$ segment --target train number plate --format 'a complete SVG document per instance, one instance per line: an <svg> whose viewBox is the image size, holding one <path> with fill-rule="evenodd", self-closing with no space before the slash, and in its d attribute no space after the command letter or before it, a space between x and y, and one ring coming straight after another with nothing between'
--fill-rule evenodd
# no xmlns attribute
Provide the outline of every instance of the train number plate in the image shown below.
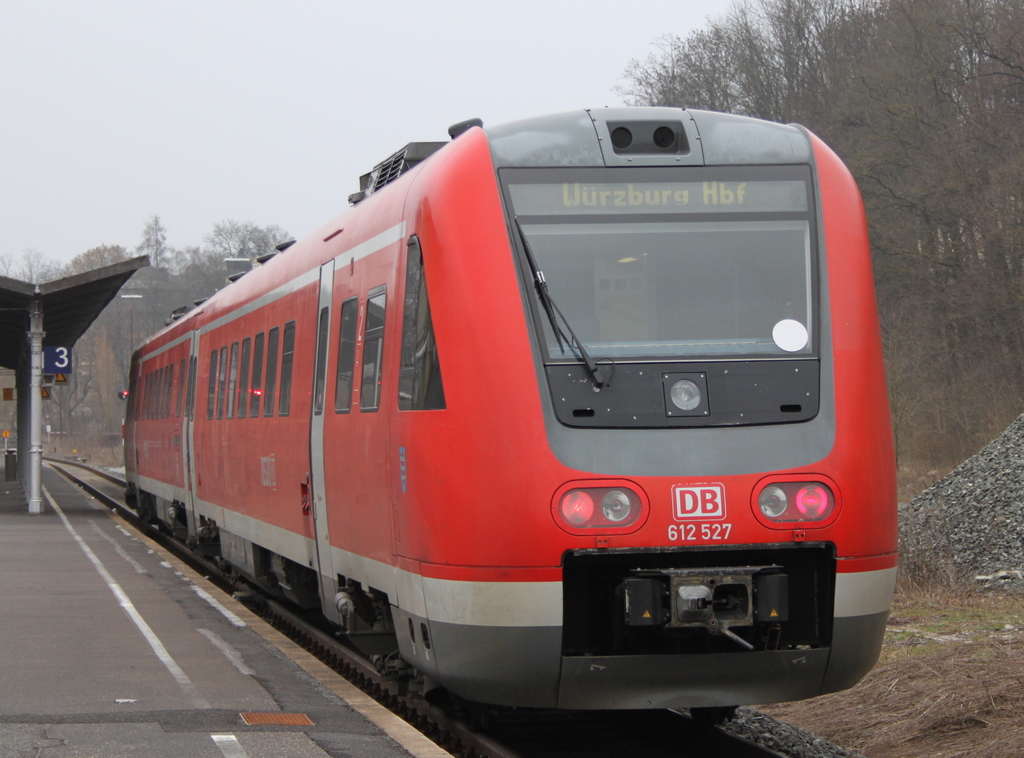
<svg viewBox="0 0 1024 758"><path fill-rule="evenodd" d="M701 541L708 542L728 540L732 529L732 523L714 522L716 523L700 523L672 524L668 526L668 538L670 542L696 542Z"/></svg>

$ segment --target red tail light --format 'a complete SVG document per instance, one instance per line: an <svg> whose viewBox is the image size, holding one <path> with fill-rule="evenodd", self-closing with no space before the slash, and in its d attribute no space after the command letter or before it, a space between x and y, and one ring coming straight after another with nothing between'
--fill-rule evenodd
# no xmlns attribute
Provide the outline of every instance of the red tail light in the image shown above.
<svg viewBox="0 0 1024 758"><path fill-rule="evenodd" d="M819 527L829 525L838 516L839 506L835 484L823 477L815 476L816 481L809 481L806 476L774 477L758 483L752 494L752 508L759 521L772 528Z"/></svg>
<svg viewBox="0 0 1024 758"><path fill-rule="evenodd" d="M645 522L649 505L646 496L632 484L617 480L598 480L567 483L556 492L552 504L552 512L558 525L564 530L574 534L612 534L633 532Z"/></svg>
<svg viewBox="0 0 1024 758"><path fill-rule="evenodd" d="M594 501L590 494L582 490L571 490L562 497L560 507L562 516L566 522L572 526L578 527L585 526L592 521L594 513Z"/></svg>
<svg viewBox="0 0 1024 758"><path fill-rule="evenodd" d="M802 487L796 492L795 503L798 512L809 519L816 520L826 517L832 506L833 499L831 495L823 485L812 483Z"/></svg>

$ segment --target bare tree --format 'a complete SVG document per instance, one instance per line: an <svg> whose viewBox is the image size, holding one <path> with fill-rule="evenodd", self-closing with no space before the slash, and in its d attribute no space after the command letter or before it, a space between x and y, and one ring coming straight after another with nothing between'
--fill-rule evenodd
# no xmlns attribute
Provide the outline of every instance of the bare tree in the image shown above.
<svg viewBox="0 0 1024 758"><path fill-rule="evenodd" d="M240 222L229 219L216 223L211 232L204 237L204 253L212 257L218 257L222 260L228 258L248 258L252 260L264 255L274 252L275 246L289 238L288 232L275 225L261 227L250 221Z"/></svg>
<svg viewBox="0 0 1024 758"><path fill-rule="evenodd" d="M158 216L154 214L145 225L140 243L136 249L136 255L145 255L149 256L151 266L155 268L162 268L166 266L168 256L170 252L166 242L166 232Z"/></svg>
<svg viewBox="0 0 1024 758"><path fill-rule="evenodd" d="M24 281L32 283L40 283L54 280L61 277L63 267L57 262L47 259L43 253L35 249L26 249L11 268L9 276Z"/></svg>

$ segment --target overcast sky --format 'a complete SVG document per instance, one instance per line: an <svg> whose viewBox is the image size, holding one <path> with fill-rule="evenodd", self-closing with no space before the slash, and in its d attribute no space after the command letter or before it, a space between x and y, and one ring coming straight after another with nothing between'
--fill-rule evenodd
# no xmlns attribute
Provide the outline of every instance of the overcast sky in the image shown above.
<svg viewBox="0 0 1024 758"><path fill-rule="evenodd" d="M682 36L727 12L732 0L507 0L503 2L436 0L326 1L109 0L51 1L0 0L0 228L0 254L18 256L31 248L54 260L67 260L99 244L137 245L147 219L159 215L172 246L198 245L215 222L226 219L278 225L300 238L345 208L361 174L409 141L446 141L448 125L477 116L492 125L545 113L623 103L616 89L630 60L647 58L657 38L670 32Z"/></svg>

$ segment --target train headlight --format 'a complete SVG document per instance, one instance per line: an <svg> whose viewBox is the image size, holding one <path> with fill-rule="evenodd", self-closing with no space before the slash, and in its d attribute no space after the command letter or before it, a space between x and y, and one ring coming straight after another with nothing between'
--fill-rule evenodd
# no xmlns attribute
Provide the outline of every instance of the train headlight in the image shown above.
<svg viewBox="0 0 1024 758"><path fill-rule="evenodd" d="M817 480L811 480L805 474L769 478L754 488L752 503L756 515L762 523L773 528L789 528L822 527L832 523L838 515L839 505L836 486L825 477L815 476Z"/></svg>
<svg viewBox="0 0 1024 758"><path fill-rule="evenodd" d="M762 513L766 516L773 519L782 516L788 506L788 499L784 490L778 486L772 485L763 489L758 497L758 505Z"/></svg>
<svg viewBox="0 0 1024 758"><path fill-rule="evenodd" d="M562 529L574 534L612 534L633 532L643 524L649 507L646 496L634 485L621 480L596 480L567 483L556 492L552 504L552 512L556 522Z"/></svg>
<svg viewBox="0 0 1024 758"><path fill-rule="evenodd" d="M633 513L633 504L630 500L628 495L624 490L615 489L607 492L602 498L602 513L607 520L615 523L619 523L627 519Z"/></svg>
<svg viewBox="0 0 1024 758"><path fill-rule="evenodd" d="M696 383L688 379L682 379L677 381L671 386L670 393L670 399L675 406L684 411L691 411L695 409L700 405L702 396L700 389Z"/></svg>

